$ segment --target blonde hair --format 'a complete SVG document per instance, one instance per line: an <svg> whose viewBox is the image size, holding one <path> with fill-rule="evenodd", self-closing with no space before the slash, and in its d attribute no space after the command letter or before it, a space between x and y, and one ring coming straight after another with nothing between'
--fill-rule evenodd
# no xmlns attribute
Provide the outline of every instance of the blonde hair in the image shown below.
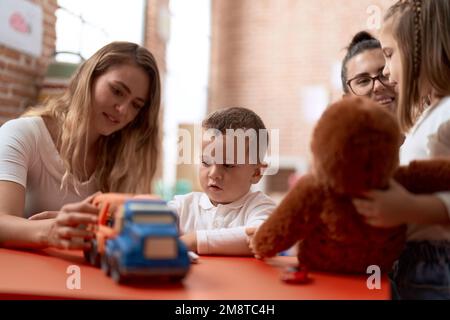
<svg viewBox="0 0 450 320"><path fill-rule="evenodd" d="M391 18L393 35L398 44L402 66L402 82L400 86L399 102L397 110L399 122L403 131L408 131L414 124L424 109L427 96L421 91L423 84L429 84L437 97L443 97L450 94L450 0L400 0L389 9L384 19L386 22Z"/></svg>
<svg viewBox="0 0 450 320"><path fill-rule="evenodd" d="M144 106L132 122L122 129L108 136L101 136L99 140L98 162L93 176L102 192L150 193L160 150L159 114L161 94L159 73L155 58L148 50L136 44L127 42L112 42L102 48L80 66L71 81L67 90L60 96L48 101L43 108L33 109L25 113L24 116L37 116L49 117L55 120L58 126L57 143L66 170L61 184L62 188L71 184L77 192L82 179L87 176L86 164L87 146L87 141L92 103L92 90L94 81L113 66L125 64L134 64L142 68L149 75L149 96Z"/></svg>

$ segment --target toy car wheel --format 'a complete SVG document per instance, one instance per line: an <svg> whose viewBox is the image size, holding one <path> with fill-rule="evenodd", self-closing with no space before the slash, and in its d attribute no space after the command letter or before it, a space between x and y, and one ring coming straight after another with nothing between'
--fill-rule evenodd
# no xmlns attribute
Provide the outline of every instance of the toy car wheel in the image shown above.
<svg viewBox="0 0 450 320"><path fill-rule="evenodd" d="M108 259L106 255L102 255L101 258L101 268L104 273L108 276L110 273L110 267Z"/></svg>
<svg viewBox="0 0 450 320"><path fill-rule="evenodd" d="M284 270L281 277L282 281L283 281L290 284L305 284L309 283L311 279L310 280L308 270L306 267L302 266L300 267L290 267Z"/></svg>
<svg viewBox="0 0 450 320"><path fill-rule="evenodd" d="M91 247L89 251L89 261L91 264L91 265L99 267L100 265L100 257L98 251L97 243L96 239L93 239L91 242Z"/></svg>
<svg viewBox="0 0 450 320"><path fill-rule="evenodd" d="M118 266L118 262L116 258L112 258L111 260L110 273L111 277L116 283L120 284L124 282L125 281L125 277L121 274Z"/></svg>

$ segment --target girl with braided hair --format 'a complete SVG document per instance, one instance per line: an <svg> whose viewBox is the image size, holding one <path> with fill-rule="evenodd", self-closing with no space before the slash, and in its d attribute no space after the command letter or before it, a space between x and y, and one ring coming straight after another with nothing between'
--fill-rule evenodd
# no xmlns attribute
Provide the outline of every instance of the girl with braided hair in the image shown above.
<svg viewBox="0 0 450 320"><path fill-rule="evenodd" d="M386 14L380 37L382 48L386 62L384 73L399 93L397 112L399 123L406 136L405 141L401 148L400 160L401 164L407 164L413 160L450 156L450 0L402 0L393 5ZM355 199L354 203L357 209L367 220L368 224L383 227L408 224L407 246L395 265L392 274L394 297L404 299L450 299L450 192L426 195L413 195L393 181L388 190L375 190L367 192L364 199Z"/></svg>

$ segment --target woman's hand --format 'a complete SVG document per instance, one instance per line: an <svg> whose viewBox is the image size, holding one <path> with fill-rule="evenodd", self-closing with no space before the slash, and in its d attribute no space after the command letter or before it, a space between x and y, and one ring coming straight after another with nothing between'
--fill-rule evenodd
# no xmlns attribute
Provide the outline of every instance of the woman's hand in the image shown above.
<svg viewBox="0 0 450 320"><path fill-rule="evenodd" d="M44 239L45 244L48 246L64 249L83 249L89 247L89 243L84 241L86 239L90 239L94 237L94 232L86 230L86 226L97 222L98 209L90 203L97 194L97 193L80 202L68 204L64 205L59 212L44 212L30 218L33 220L37 220L48 219L48 227Z"/></svg>
<svg viewBox="0 0 450 320"><path fill-rule="evenodd" d="M389 189L385 190L373 190L363 194L367 199L357 198L353 198L353 204L358 212L365 217L367 223L376 227L395 227L407 223L411 212L414 210L415 196L407 191L406 189L395 181L391 179Z"/></svg>
<svg viewBox="0 0 450 320"><path fill-rule="evenodd" d="M28 220L35 220L33 221L40 220L51 219L56 218L57 214L58 216L59 211L47 211L39 213L38 213L28 218Z"/></svg>

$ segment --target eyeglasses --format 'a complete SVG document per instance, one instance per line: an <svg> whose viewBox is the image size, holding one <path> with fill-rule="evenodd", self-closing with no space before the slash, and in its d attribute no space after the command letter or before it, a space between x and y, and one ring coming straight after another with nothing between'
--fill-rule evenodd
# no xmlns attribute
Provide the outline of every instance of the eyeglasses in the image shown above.
<svg viewBox="0 0 450 320"><path fill-rule="evenodd" d="M368 95L372 92L374 88L375 80L378 80L383 86L388 87L392 87L389 82L389 78L381 73L374 77L366 75L367 76L358 76L349 80L346 82L349 87L354 94L358 96L363 96Z"/></svg>

